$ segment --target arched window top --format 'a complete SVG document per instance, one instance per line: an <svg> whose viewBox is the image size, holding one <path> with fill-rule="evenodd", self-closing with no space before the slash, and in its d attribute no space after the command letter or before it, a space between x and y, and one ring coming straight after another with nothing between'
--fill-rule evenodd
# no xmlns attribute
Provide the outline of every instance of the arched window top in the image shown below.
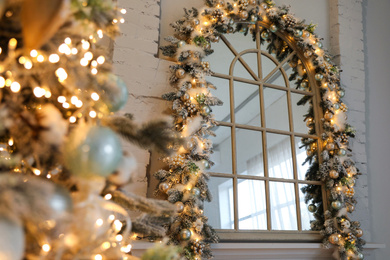
<svg viewBox="0 0 390 260"><path fill-rule="evenodd" d="M198 244L208 246L202 239L215 238L203 216L203 202L211 197L206 185L207 171L213 164L209 157L214 147L208 138L213 134L212 129L217 124L211 115L211 106L220 104L218 97L212 96L214 85L205 77L211 75L230 81L230 110L225 120L217 119L220 127L231 127L232 166L230 171L216 173L215 177L224 178L232 183L232 192L225 183L220 183L221 191L228 197L233 197L233 212L230 205L227 211L236 216L233 220L235 230L240 225L237 193L247 178L238 176L237 145L237 129L255 131L259 133L257 140L262 141L263 162L270 161L267 155L272 153L273 147L267 147L268 135L277 134L289 137L294 169L295 201L299 206L299 190L304 191L306 201L310 203L308 210L313 212L316 219L310 226L315 230L326 228L323 233L326 242L339 245L342 256L346 258L346 252L361 258L360 247L363 242L357 222L350 222L349 215L355 203L353 185L357 171L352 160L346 157L348 146L348 138L353 135L353 130L345 121L346 105L341 101L345 91L340 87L338 68L332 63L330 55L323 49L321 41L314 33L315 26L306 24L289 13L289 7L277 7L272 1L242 0L234 1L206 0L206 8L186 10L184 17L172 24L176 34L167 38L171 44L162 48L163 54L178 62L171 67L172 75L170 82L176 90L163 96L168 100L173 101L173 114L175 118L176 128L186 140L185 146L178 148L178 155L165 159L171 170L157 173L157 178L161 180L160 191L167 194L170 201L177 204L181 212L177 220L176 229L169 231L173 241L187 241L189 248L196 249ZM302 117L309 129L307 134L296 132L294 122L290 120L286 129L268 126L264 99L265 89L286 92L288 117L292 118L292 94L303 95L298 104L311 104L307 113ZM228 46L234 57L229 66L229 73L211 72L212 65L203 58L212 53L212 43L221 40L227 42L223 35L235 32L254 35L255 47L241 51ZM259 87L260 107L260 121L253 124L236 121L235 92L234 81ZM301 138L307 154L305 161L313 161L303 181L298 178L296 157L298 153L295 148L296 136ZM263 186L266 194L272 185L278 186L280 180L276 177L270 177L270 172L278 170L264 167L264 176L248 178L258 183L247 183L246 190L257 185L257 192ZM257 54L257 71L245 61L245 55ZM276 66L266 73L261 64L263 56ZM248 176L253 169L250 164L259 159L255 156L248 159L247 170L240 174ZM265 202L267 208L272 208L271 199L266 197ZM237 70L246 71L247 76L236 75ZM190 250L194 256L202 255L202 251ZM261 43L266 43L266 51L260 48ZM194 226L189 225L189 218L195 222ZM268 222L267 229L276 229ZM295 209L299 218L300 213L297 205ZM298 231L302 228L298 222ZM270 219L269 211L266 218Z"/></svg>

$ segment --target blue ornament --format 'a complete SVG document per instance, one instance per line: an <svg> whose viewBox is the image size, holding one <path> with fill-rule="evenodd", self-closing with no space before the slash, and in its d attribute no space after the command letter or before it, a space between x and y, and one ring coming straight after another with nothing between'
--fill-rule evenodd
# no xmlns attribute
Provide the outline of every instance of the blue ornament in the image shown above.
<svg viewBox="0 0 390 260"><path fill-rule="evenodd" d="M117 136L112 130L106 127L92 126L88 131L84 138L80 138L78 131L74 131L71 135L65 147L65 162L67 167L74 175L86 177L90 177L96 175L107 177L110 174L118 167L122 157L122 149L119 138Z"/></svg>
<svg viewBox="0 0 390 260"><path fill-rule="evenodd" d="M113 74L109 74L108 78L108 82L113 85L112 86L112 91L107 95L109 99L105 101L110 112L114 112L118 111L123 108L126 103L127 103L128 97L128 92L127 87L124 81L119 77Z"/></svg>

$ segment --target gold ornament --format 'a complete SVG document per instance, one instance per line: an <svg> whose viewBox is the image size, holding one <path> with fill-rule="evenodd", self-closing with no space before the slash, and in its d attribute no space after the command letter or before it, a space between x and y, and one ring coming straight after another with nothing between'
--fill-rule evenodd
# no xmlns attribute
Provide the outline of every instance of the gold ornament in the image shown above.
<svg viewBox="0 0 390 260"><path fill-rule="evenodd" d="M356 229L356 237L360 238L361 237L363 236L363 230L359 229Z"/></svg>
<svg viewBox="0 0 390 260"><path fill-rule="evenodd" d="M185 74L185 70L183 69L177 69L175 74L177 78L184 78Z"/></svg>
<svg viewBox="0 0 390 260"><path fill-rule="evenodd" d="M326 113L325 111L324 118L329 121L330 120L333 118L333 114L331 112L327 111Z"/></svg>
<svg viewBox="0 0 390 260"><path fill-rule="evenodd" d="M21 21L24 44L24 47L29 51L33 49L38 49L54 36L54 35L67 19L70 12L70 0L25 0L22 5L21 16Z"/></svg>
<svg viewBox="0 0 390 260"><path fill-rule="evenodd" d="M331 170L329 173L330 178L335 179L337 179L339 177L339 173L335 170Z"/></svg>
<svg viewBox="0 0 390 260"><path fill-rule="evenodd" d="M337 243L338 245L339 239L339 238L337 234L333 234L329 236L329 242L336 245Z"/></svg>
<svg viewBox="0 0 390 260"><path fill-rule="evenodd" d="M327 142L326 149L330 151L331 151L335 149L335 144L331 142L329 142L328 144Z"/></svg>
<svg viewBox="0 0 390 260"><path fill-rule="evenodd" d="M241 11L240 14L240 16L242 20L246 20L248 17L248 12L246 11Z"/></svg>

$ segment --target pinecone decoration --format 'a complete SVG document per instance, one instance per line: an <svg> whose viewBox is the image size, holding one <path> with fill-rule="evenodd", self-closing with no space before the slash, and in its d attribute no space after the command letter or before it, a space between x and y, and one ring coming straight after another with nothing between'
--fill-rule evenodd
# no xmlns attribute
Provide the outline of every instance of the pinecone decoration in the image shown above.
<svg viewBox="0 0 390 260"><path fill-rule="evenodd" d="M349 140L349 138L347 134L344 133L340 135L340 142L343 144L347 144Z"/></svg>
<svg viewBox="0 0 390 260"><path fill-rule="evenodd" d="M346 189L345 192L344 192L347 197L353 197L355 193L354 188L351 187L351 188Z"/></svg>
<svg viewBox="0 0 390 260"><path fill-rule="evenodd" d="M190 102L191 101L187 101L183 103L185 104L184 105L189 114L195 114L197 111L196 105Z"/></svg>
<svg viewBox="0 0 390 260"><path fill-rule="evenodd" d="M223 11L221 9L217 9L213 11L212 16L213 18L218 20L218 21L222 20L224 12L223 14Z"/></svg>
<svg viewBox="0 0 390 260"><path fill-rule="evenodd" d="M196 253L200 255L202 255L203 251L203 250L205 246L204 244L198 241L197 242L193 242L191 246L191 249Z"/></svg>
<svg viewBox="0 0 390 260"><path fill-rule="evenodd" d="M202 61L201 64L201 65L204 70L208 70L209 68L209 62Z"/></svg>
<svg viewBox="0 0 390 260"><path fill-rule="evenodd" d="M169 165L171 167L180 167L184 166L185 162L185 158L184 155L175 155L177 156L169 157L165 158L163 161Z"/></svg>
<svg viewBox="0 0 390 260"><path fill-rule="evenodd" d="M289 14L287 14L282 17L283 18L282 21L283 21L286 28L290 27L290 28L294 27L297 23L296 19L291 15Z"/></svg>
<svg viewBox="0 0 390 260"><path fill-rule="evenodd" d="M344 111L342 112L347 112L348 111L348 107L343 103L341 103L340 106L340 110Z"/></svg>

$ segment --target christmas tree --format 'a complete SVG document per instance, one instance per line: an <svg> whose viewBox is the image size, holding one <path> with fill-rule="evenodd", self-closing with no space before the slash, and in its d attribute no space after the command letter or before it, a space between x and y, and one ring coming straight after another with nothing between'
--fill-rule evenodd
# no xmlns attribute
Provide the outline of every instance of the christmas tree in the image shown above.
<svg viewBox="0 0 390 260"><path fill-rule="evenodd" d="M141 126L136 125L129 114L122 116L112 114L122 109L127 100L127 88L123 81L113 74L110 53L107 49L113 38L119 34L119 25L124 20L119 16L127 11L117 8L111 0L19 0L15 1L0 1L0 222L0 259L135 259L131 254L131 239L135 232L151 236L164 236L165 230L162 225L170 221L177 208L166 201L151 200L135 195L123 188L130 180L135 163L133 158L122 149L120 137L143 148L152 149L167 154L177 140L167 121L153 121ZM178 259L177 249L163 245L146 253L142 259ZM130 220L129 213L132 209L143 213L137 218Z"/></svg>

